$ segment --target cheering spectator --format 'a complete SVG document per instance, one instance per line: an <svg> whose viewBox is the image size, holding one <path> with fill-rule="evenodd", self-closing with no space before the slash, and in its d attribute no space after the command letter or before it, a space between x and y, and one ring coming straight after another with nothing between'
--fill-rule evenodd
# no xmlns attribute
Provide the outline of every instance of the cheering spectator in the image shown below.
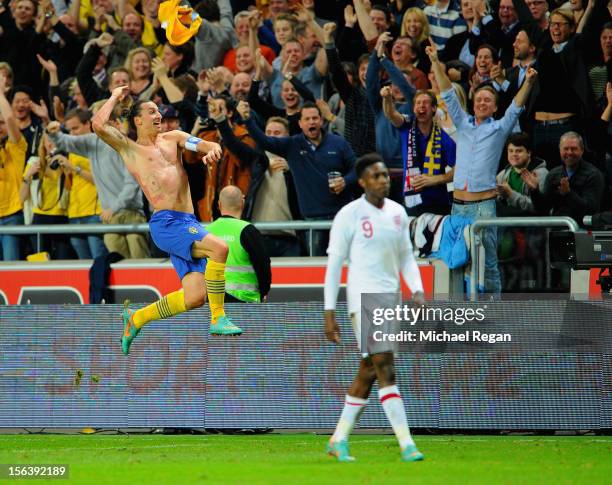
<svg viewBox="0 0 612 485"><path fill-rule="evenodd" d="M454 187L452 213L468 217L481 218L496 217L496 187L495 178L500 157L505 141L512 130L527 100L537 73L532 67L526 72L526 81L501 119L495 121L493 116L497 109L498 98L497 93L491 86L485 85L475 90L473 104L474 116L469 116L460 106L455 91L440 62L435 47L430 45L427 49L442 97L446 104L450 115L457 129L457 153L453 183ZM482 229L482 237L485 254L485 291L498 296L501 291L501 284L497 260L497 232L495 228L488 227Z"/></svg>
<svg viewBox="0 0 612 485"><path fill-rule="evenodd" d="M391 179L391 186L389 198L403 205L404 200L403 187L404 181L403 148L398 131L385 116L381 95L381 82L380 75L383 70L387 73L391 82L391 90L397 111L402 114L412 114L412 100L416 91L408 81L406 77L385 54L385 46L392 39L388 33L384 33L378 37L376 46L370 57L366 74L366 90L369 102L375 117L376 143L376 152L382 156L389 170Z"/></svg>
<svg viewBox="0 0 612 485"><path fill-rule="evenodd" d="M246 45L250 47L251 41L253 44L252 49L259 50L271 64L276 56L274 51L269 47L264 45L260 45L257 36L257 31L261 21L261 14L256 10L251 12L247 11L240 11L234 17L234 26L237 43L234 47L226 52L222 64L233 72L237 72L236 60L237 48ZM251 29L253 33L251 38Z"/></svg>
<svg viewBox="0 0 612 485"><path fill-rule="evenodd" d="M454 35L448 40L444 49L441 53L441 60L444 62L459 60L471 67L475 64L475 59L477 54L477 50L485 41L484 34L480 24L481 20L484 16L486 6L483 0L461 0L461 16L467 24L467 30Z"/></svg>
<svg viewBox="0 0 612 485"><path fill-rule="evenodd" d="M270 152L261 153L239 139L235 134L226 119L217 124L225 146L234 153L238 154L242 160L250 160L252 171L251 182L245 200L243 217L254 222L279 221L287 221L300 218L296 198L295 189L287 161L283 158ZM262 232L267 250L270 256L300 256L300 246L294 230L272 230ZM276 137L288 137L288 123L284 118L276 117L271 117L266 124L265 136ZM238 104L237 110L245 119L250 115L244 111L250 111L248 104L243 102Z"/></svg>
<svg viewBox="0 0 612 485"><path fill-rule="evenodd" d="M251 107L264 121L273 116L280 116L286 118L289 123L289 131L290 135L298 134L301 130L299 125L300 113L300 108L303 100L315 102L315 98L307 87L296 77L289 72L285 75L285 79L282 83L281 94L281 99L283 104L283 108L279 108L272 104L265 101L259 96L261 75L262 70L261 67L265 60L262 55L257 53L258 63L254 79L250 87L247 99Z"/></svg>
<svg viewBox="0 0 612 485"><path fill-rule="evenodd" d="M429 44L430 29L427 17L421 8L413 7L406 11L402 20L401 29L401 36L407 36L412 39L418 53L417 58L414 64L424 73L429 73L431 66L430 60L425 51L425 49Z"/></svg>
<svg viewBox="0 0 612 485"><path fill-rule="evenodd" d="M60 158L59 163L67 177L69 177L70 193L67 215L69 224L95 224L100 222L101 206L94 180L90 160L83 156L73 152L70 152ZM96 234L89 234L85 235L71 235L70 242L77 254L79 259L94 259L104 254L106 250L102 238ZM76 109L66 114L65 125L70 134L74 136L92 133L89 112Z"/></svg>
<svg viewBox="0 0 612 485"><path fill-rule="evenodd" d="M15 85L23 84L29 86L33 97L38 97L45 93L40 75L40 68L36 59L35 55L43 45L44 37L39 36L35 24L38 12L38 4L33 0L18 0L9 6L9 2L4 2L0 7L0 59L7 61L13 69ZM38 18L38 22L45 21L44 11Z"/></svg>
<svg viewBox="0 0 612 485"><path fill-rule="evenodd" d="M341 64L339 54L334 44L333 33L336 27L334 23L329 23L324 26L325 36L325 50L333 83L346 107L344 117L345 126L344 135L357 157L370 152L375 144L375 123L373 111L368 101L365 86L365 79L368 66L369 57L366 53L359 59L358 68L358 75L351 81Z"/></svg>
<svg viewBox="0 0 612 485"><path fill-rule="evenodd" d="M561 136L559 145L560 155L563 163L550 171L546 177L543 188L540 192L537 176L529 175L524 180L533 190L532 197L535 205L542 213L558 216L569 216L582 226L584 216L594 214L600 210L604 189L604 179L602 173L593 165L582 158L584 153L584 145L582 137L577 132L566 132Z"/></svg>
<svg viewBox="0 0 612 485"><path fill-rule="evenodd" d="M594 102L584 59L586 55L584 40L580 33L574 34L576 28L573 15L569 11L557 9L550 16L548 35L541 35L538 47L537 65L542 74L534 86L534 93L527 107L529 114L535 116L535 128L533 134L534 153L547 161L549 169L559 164L559 152L558 147L560 136L567 131L577 131L586 121L591 119L594 112ZM589 22L593 19L588 13L585 17L584 30L590 29Z"/></svg>
<svg viewBox="0 0 612 485"><path fill-rule="evenodd" d="M533 156L529 136L525 133L514 133L507 140L507 152L508 166L498 173L496 180L498 197L497 216L532 216L537 213L531 198L531 187L524 180L538 180L538 190L542 191L544 187L544 182L548 172L545 161Z"/></svg>
<svg viewBox="0 0 612 485"><path fill-rule="evenodd" d="M164 63L168 68L168 77L175 78L186 73L192 73L191 66L194 59L194 49L191 44L188 43L175 46L169 43L164 44L161 57ZM203 48L205 52L208 48Z"/></svg>
<svg viewBox="0 0 612 485"><path fill-rule="evenodd" d="M510 104L512 100L523 84L527 70L534 65L535 61L536 46L532 43L526 31L522 29L516 36L514 44L514 57L516 64L505 72L499 65L491 67L491 76L500 94L500 109L504 111ZM528 129L529 125L524 113L521 117L521 126L524 130Z"/></svg>
<svg viewBox="0 0 612 485"><path fill-rule="evenodd" d="M23 204L19 194L24 166L26 159L27 143L19 128L17 119L5 94L7 80L4 72L0 72L0 226L11 225L20 225L24 223L23 210ZM20 259L21 255L20 240L18 236L2 234L0 238L0 261L11 261Z"/></svg>
<svg viewBox="0 0 612 485"><path fill-rule="evenodd" d="M38 150L38 145L41 139L43 126L49 122L49 114L45 102L41 99L39 103L36 103L33 98L33 94L29 87L24 85L19 85L14 88L12 92L11 106L17 120L20 129L28 144L27 158L36 154Z"/></svg>
<svg viewBox="0 0 612 485"><path fill-rule="evenodd" d="M263 56L259 56L257 62L262 62L262 77L269 82L273 104L280 108L284 107L281 95L283 82L288 74L299 79L312 93L317 99L321 98L324 79L328 71L328 64L324 49L320 49L312 66L304 66L305 55L303 46L296 39L292 39L285 44L281 52L282 70L273 69Z"/></svg>
<svg viewBox="0 0 612 485"><path fill-rule="evenodd" d="M33 217L31 223L35 225L68 224L67 211L71 187L67 169L64 165L67 161L65 154L58 151L47 135L43 134L40 144L37 157L30 157L22 175L24 182L20 185L19 194L22 203L29 200L32 206ZM38 240L34 235L31 239L35 252L48 252L50 259L72 259L74 253L70 246L68 238L65 234L42 234Z"/></svg>
<svg viewBox="0 0 612 485"><path fill-rule="evenodd" d="M355 156L349 144L342 138L322 131L322 118L320 110L316 104L307 102L302 106L300 124L302 134L285 137L271 137L264 134L250 116L247 110L242 111L248 129L260 148L279 155L286 159L294 177L300 210L305 219L314 220L331 220L339 209L351 200L350 186L356 182L354 168ZM327 247L329 231L313 231L313 245L310 249L312 255L324 255Z"/></svg>
<svg viewBox="0 0 612 485"><path fill-rule="evenodd" d="M424 12L427 18L430 28L430 32L431 38L439 51L443 50L448 40L453 36L467 30L466 22L462 19L459 13L459 7L453 2L456 0L437 0L424 8Z"/></svg>
<svg viewBox="0 0 612 485"><path fill-rule="evenodd" d="M499 55L503 68L510 68L512 64L514 52L513 46L515 38L522 27L518 19L512 0L500 0L497 15L487 15L482 20L483 27L488 43L499 48Z"/></svg>
<svg viewBox="0 0 612 485"><path fill-rule="evenodd" d="M153 73L151 68L152 64L152 58L149 50L143 47L139 47L130 51L127 56L124 67L128 72L130 80L130 92L134 98L138 98L140 94L147 90L148 87L152 84L153 78Z"/></svg>
<svg viewBox="0 0 612 485"><path fill-rule="evenodd" d="M109 97L113 89L120 86L129 85L131 81L129 71L123 67L116 67L110 70L108 76L109 80L108 85L108 89L100 86L95 80L95 74L98 67L101 56L113 42L112 36L108 33L104 33L90 42L88 47L83 57L77 66L76 77L81 91L88 105L91 105L101 99Z"/></svg>
<svg viewBox="0 0 612 485"><path fill-rule="evenodd" d="M450 214L451 201L446 184L452 181L456 150L455 143L434 120L437 109L437 98L431 91L423 90L417 91L414 97L412 115L402 115L395 108L391 87L382 87L383 108L385 115L400 132L400 137L404 159L404 175L403 179L405 202L409 216L418 216L424 213L431 213L445 215Z"/></svg>
<svg viewBox="0 0 612 485"><path fill-rule="evenodd" d="M251 170L255 158L252 153L245 150L234 152L225 144L223 136L217 127L223 123L227 123L234 134L242 143L254 148L256 144L244 127L230 121L234 114L234 105L228 97L223 95L217 95L208 100L208 111L210 119L213 123L206 127L197 136L203 139L221 144L223 155L218 163L208 164L204 184L204 197L197 204L200 220L205 221L211 221L218 216L217 200L220 190L229 185L236 185L243 193L247 193L251 179ZM201 157L189 155L187 159L189 163L201 164Z"/></svg>
<svg viewBox="0 0 612 485"><path fill-rule="evenodd" d="M195 38L195 56L194 68L197 73L203 69L208 69L221 65L225 54L232 48L236 38L234 31L231 6L229 0L203 0L196 4L194 9L200 16L203 20L201 25Z"/></svg>

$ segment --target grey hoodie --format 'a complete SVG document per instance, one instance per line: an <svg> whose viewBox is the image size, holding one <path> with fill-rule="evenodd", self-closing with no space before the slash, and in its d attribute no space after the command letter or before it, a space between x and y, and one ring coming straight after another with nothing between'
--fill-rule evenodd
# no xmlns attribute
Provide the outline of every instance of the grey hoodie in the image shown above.
<svg viewBox="0 0 612 485"><path fill-rule="evenodd" d="M218 0L218 4L220 11L220 22L210 22L204 18L198 32L195 37L195 60L192 67L198 74L201 70L221 66L226 52L233 48L236 41L236 37L233 24L232 8L229 0Z"/></svg>
<svg viewBox="0 0 612 485"><path fill-rule="evenodd" d="M531 212L537 212L531 199L530 190L528 186L524 183L522 194L512 190L511 194L507 201L508 206ZM542 192L547 173L546 162L539 158L535 158L530 161L527 169L533 172L537 175L539 183L539 190ZM512 169L514 168L509 164L505 169L499 172L496 178L496 183L498 184L507 183Z"/></svg>
<svg viewBox="0 0 612 485"><path fill-rule="evenodd" d="M58 149L83 156L89 159L91 165L93 177L101 204L103 209L110 209L115 213L127 209L143 213L143 205L142 192L135 179L128 171L123 161L117 152L93 133L73 136L59 132L48 135Z"/></svg>

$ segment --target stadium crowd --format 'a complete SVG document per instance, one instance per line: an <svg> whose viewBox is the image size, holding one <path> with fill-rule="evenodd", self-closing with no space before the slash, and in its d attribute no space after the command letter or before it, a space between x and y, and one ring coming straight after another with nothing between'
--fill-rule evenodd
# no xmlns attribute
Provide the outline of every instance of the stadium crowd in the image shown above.
<svg viewBox="0 0 612 485"><path fill-rule="evenodd" d="M252 221L331 220L341 207L359 195L354 169L355 158L376 150L383 157L391 173L391 198L403 204L410 215L455 213L474 216L567 215L582 223L582 216L612 208L612 3L605 0L489 0L440 0L433 2L405 0L205 0L191 6L202 20L173 30L173 44L158 17L160 0L0 0L0 225L40 224L145 223L151 213L138 185L115 152L92 132L90 119L115 87L129 85L132 98L113 114L113 123L127 134L132 128L124 121L131 101L151 99L159 105L162 131L180 129L223 146L221 162L204 166L193 152L182 154L197 218L208 222L218 217L218 196L223 186L236 185L245 196L243 218ZM156 251L142 234L46 235L41 246L53 259L97 257L109 250L131 258L147 257ZM306 251L294 231L265 231L267 249L271 256L298 256ZM21 260L37 246L26 237L0 235L0 261ZM325 254L328 234L320 232L313 239L313 254Z"/></svg>

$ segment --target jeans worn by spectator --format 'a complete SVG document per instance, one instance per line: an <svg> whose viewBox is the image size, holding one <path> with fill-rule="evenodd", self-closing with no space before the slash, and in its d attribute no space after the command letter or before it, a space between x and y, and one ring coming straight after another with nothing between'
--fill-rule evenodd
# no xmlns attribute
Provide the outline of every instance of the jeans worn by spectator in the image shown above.
<svg viewBox="0 0 612 485"><path fill-rule="evenodd" d="M500 295L501 291L501 280L498 266L497 249L497 227L487 227L480 230L481 239L485 252L485 280L484 284L486 293L491 293L495 295ZM452 215L459 215L469 217L476 219L491 218L496 218L496 200L492 199L476 203L462 204L453 203L452 210Z"/></svg>
<svg viewBox="0 0 612 485"><path fill-rule="evenodd" d="M93 234L89 235L74 235L70 237L70 241L77 254L79 259L94 259L105 254L107 250L101 237ZM100 219L99 215L92 215L90 216L78 217L69 219L69 224L100 224Z"/></svg>
<svg viewBox="0 0 612 485"><path fill-rule="evenodd" d="M15 261L21 259L21 240L19 236L15 235L8 235L4 234L0 236L0 260L5 261ZM20 211L4 217L0 217L0 226L23 225L24 223L23 213Z"/></svg>
<svg viewBox="0 0 612 485"><path fill-rule="evenodd" d="M150 257L150 253L146 234L140 233L106 233L104 236L104 243L109 252L116 252L120 254L125 258L145 259ZM146 223L146 219L143 213L133 210L124 209L113 215L110 219L109 224L142 224Z"/></svg>

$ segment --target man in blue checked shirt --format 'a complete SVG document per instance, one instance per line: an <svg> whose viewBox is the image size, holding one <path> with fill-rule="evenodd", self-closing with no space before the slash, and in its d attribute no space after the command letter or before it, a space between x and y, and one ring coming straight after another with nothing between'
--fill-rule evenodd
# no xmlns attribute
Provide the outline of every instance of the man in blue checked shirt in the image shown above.
<svg viewBox="0 0 612 485"><path fill-rule="evenodd" d="M538 73L531 66L526 73L525 82L500 120L495 120L493 116L497 110L498 102L497 92L490 85L481 85L474 91L474 116L470 116L462 109L449 79L438 57L437 50L432 41L430 46L426 48L443 99L447 105L449 114L457 129L457 146L455 170L453 180L454 188L452 214L477 218L490 218L496 216L496 174L501 154L506 141L523 109ZM497 229L492 227L483 229L481 233L485 254L485 292L497 295L501 294L501 283L497 260Z"/></svg>

